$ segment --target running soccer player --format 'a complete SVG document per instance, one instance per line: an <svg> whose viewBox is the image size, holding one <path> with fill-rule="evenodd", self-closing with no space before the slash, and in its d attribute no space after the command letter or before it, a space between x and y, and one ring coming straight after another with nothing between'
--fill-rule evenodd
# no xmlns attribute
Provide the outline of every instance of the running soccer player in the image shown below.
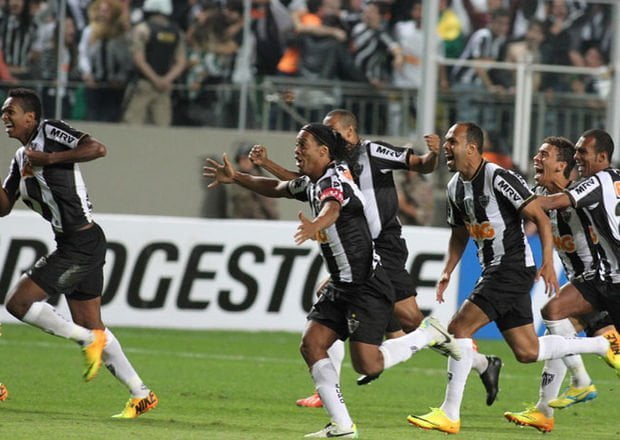
<svg viewBox="0 0 620 440"><path fill-rule="evenodd" d="M570 319L556 321L547 319L548 314L547 310L553 308L554 302L565 295L571 295L566 291L575 289L574 280L596 277L599 260L597 246L591 241L591 225L584 211L570 207L560 210L552 210L548 212L552 227L555 248L562 262L569 280L541 311L549 333L572 337L576 336L576 330ZM550 432L554 426L553 408L561 409L596 398L597 391L587 371L580 355L569 355L562 359L546 360L541 378L539 399L535 406L520 412L507 412L503 415L510 421L523 426L531 426L543 432ZM568 139L561 137L549 137L544 140L533 159L535 172L534 177L537 184L536 194L542 197L559 193L575 186L570 177L575 165L575 147ZM588 335L602 335L609 331L616 332L606 312L600 312L578 318L587 323ZM568 368L571 375L571 385L559 396L557 396Z"/></svg>
<svg viewBox="0 0 620 440"><path fill-rule="evenodd" d="M409 359L415 352L431 344L443 344L454 356L458 357L450 336L434 317L427 318L417 330L401 337L382 342L385 329L393 311L393 289L374 249L372 236L365 214L364 197L354 182L346 165L334 160L342 158L346 144L342 137L323 124L306 124L298 133L294 152L297 165L303 176L289 181L257 177L234 170L225 154L223 165L209 158L203 175L216 180L209 185L210 189L221 183L236 183L268 197L287 197L309 202L314 216L312 221L300 213L295 241L298 245L309 239L317 240L332 280L308 315L308 322L302 338L301 351L331 422L324 429L306 436L319 438L332 437L357 438L357 430L349 414L340 389L338 375L326 351L337 339L348 340L353 366L358 373L375 376L385 369Z"/></svg>
<svg viewBox="0 0 620 440"><path fill-rule="evenodd" d="M87 382L94 378L103 362L117 379L129 389L131 396L121 413L113 417L134 418L155 407L158 402L156 395L146 387L124 354L119 342L101 320L101 299L106 248L106 238L101 228L94 222L86 188L78 164L105 156L107 148L94 138L71 127L60 120L42 120L41 102L35 91L19 88L10 90L2 106L2 121L9 137L19 140L22 145L16 152L0 193L0 216L8 215L20 195L25 204L42 215L52 226L57 246L55 251L37 261L33 267L24 274L9 293L6 308L16 318L51 334L73 340L82 345L86 366L83 377ZM66 320L46 301L49 296L56 296L65 295L73 321Z"/></svg>
<svg viewBox="0 0 620 440"><path fill-rule="evenodd" d="M423 317L416 300L417 293L406 267L408 251L398 216L398 198L393 175L393 170L410 170L428 174L437 168L440 144L440 138L436 135L425 136L425 141L429 151L424 156L418 156L409 148L396 147L383 142L364 140L359 137L356 117L350 111L339 109L330 112L325 116L323 123L339 133L348 143L347 160L354 172L354 178L368 203L368 219L376 250L379 255L395 291L395 301L394 314L396 319L391 319L386 331L388 337L396 337L414 330L421 324ZM486 356L476 352L474 356L474 368L478 372L487 392L486 402L489 406L495 401L499 388L499 375L502 363L497 356ZM262 146L255 146L250 154L251 160L284 181L296 178L300 174L285 169L267 158L267 149ZM344 346L338 341L328 350L339 374L344 356ZM316 392L310 396L297 401L297 406L320 407L322 403ZM374 380L374 375L358 378L358 384L362 385Z"/></svg>
<svg viewBox="0 0 620 440"><path fill-rule="evenodd" d="M450 322L448 329L454 333L462 355L460 360L448 359L448 382L444 401L440 408L433 408L425 415L408 417L408 422L421 428L456 433L460 431L460 407L468 374L471 370L473 349L471 336L484 325L494 321L518 360L524 363L560 358L577 353L592 353L607 357L608 362L620 372L620 356L615 354L606 338L600 336L591 338L567 338L556 334L537 337L533 324L530 291L535 278L543 277L548 295L559 290L553 263L553 238L549 219L541 206L541 199L535 196L521 177L494 164L486 162L482 156L483 134L481 128L470 122L455 123L448 131L444 144L448 168L456 173L447 185L448 221L452 228L446 264L437 286L437 300L441 302L452 273L462 256L470 235L475 242L483 272L473 291ZM537 224L543 248L542 266L537 273L532 253L524 233L522 216Z"/></svg>

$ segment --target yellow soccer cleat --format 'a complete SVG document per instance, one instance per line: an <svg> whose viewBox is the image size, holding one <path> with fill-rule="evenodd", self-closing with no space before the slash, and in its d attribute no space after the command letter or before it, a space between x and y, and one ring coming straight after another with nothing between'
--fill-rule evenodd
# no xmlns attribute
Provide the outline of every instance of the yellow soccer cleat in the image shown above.
<svg viewBox="0 0 620 440"><path fill-rule="evenodd" d="M610 346L608 350L607 355L603 358L606 362L609 365L616 370L616 374L620 376L620 334L615 330L610 330L605 332L602 336L609 341Z"/></svg>
<svg viewBox="0 0 620 440"><path fill-rule="evenodd" d="M457 434L460 430L460 420L452 421L454 420L449 419L443 410L439 408L431 408L430 412L421 416L410 415L406 418L408 422L413 425L426 430L436 430L451 434Z"/></svg>
<svg viewBox="0 0 620 440"><path fill-rule="evenodd" d="M0 401L3 401L7 399L9 395L8 390L4 384L0 383Z"/></svg>
<svg viewBox="0 0 620 440"><path fill-rule="evenodd" d="M576 388L571 385L565 390L555 399L549 401L548 404L551 408L560 409L567 408L575 404L580 403L587 402L596 398L598 394L596 387L592 384L582 388Z"/></svg>
<svg viewBox="0 0 620 440"><path fill-rule="evenodd" d="M95 377L102 363L102 353L106 343L106 338L105 331L94 329L92 331L94 339L91 343L82 348L85 360L85 369L83 375L84 381L90 381Z"/></svg>
<svg viewBox="0 0 620 440"><path fill-rule="evenodd" d="M521 426L529 426L535 428L544 433L551 432L554 426L554 417L548 418L540 411L534 407L531 407L521 412L505 412L504 417L509 421Z"/></svg>
<svg viewBox="0 0 620 440"><path fill-rule="evenodd" d="M155 408L158 404L158 399L154 392L150 391L147 397L143 398L130 398L122 412L113 416L113 418L134 419L150 410Z"/></svg>

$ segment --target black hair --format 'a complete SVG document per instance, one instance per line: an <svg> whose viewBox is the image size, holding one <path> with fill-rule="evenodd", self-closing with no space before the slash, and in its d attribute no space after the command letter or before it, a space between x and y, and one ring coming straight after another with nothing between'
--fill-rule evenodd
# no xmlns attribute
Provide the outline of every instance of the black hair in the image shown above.
<svg viewBox="0 0 620 440"><path fill-rule="evenodd" d="M569 178L570 174L576 163L574 158L575 152L575 147L573 143L568 139L564 137L556 136L551 136L546 138L542 141L557 148L558 154L558 161L567 163L563 173L565 178Z"/></svg>
<svg viewBox="0 0 620 440"><path fill-rule="evenodd" d="M303 126L301 130L312 134L320 144L327 146L330 153L330 157L334 160L342 161L346 160L346 149L347 143L340 134L326 125L319 123L310 123Z"/></svg>
<svg viewBox="0 0 620 440"><path fill-rule="evenodd" d="M34 90L25 88L16 88L9 90L8 97L18 99L20 105L25 112L34 112L36 121L40 121L42 117L42 105L41 100L38 95Z"/></svg>
<svg viewBox="0 0 620 440"><path fill-rule="evenodd" d="M332 117L338 117L342 125L347 126L352 126L357 132L358 128L358 122L356 117L351 111L344 109L334 109L325 115L325 118Z"/></svg>
<svg viewBox="0 0 620 440"><path fill-rule="evenodd" d="M605 131L601 129L592 129L583 133L581 137L586 138L591 137L595 139L595 145L597 154L603 152L607 153L607 159L611 162L614 150L614 144L613 140L609 134Z"/></svg>
<svg viewBox="0 0 620 440"><path fill-rule="evenodd" d="M479 126L472 122L458 122L457 125L465 126L466 130L466 140L468 143L472 143L476 146L479 153L482 154L483 150L484 139L484 135L483 131Z"/></svg>

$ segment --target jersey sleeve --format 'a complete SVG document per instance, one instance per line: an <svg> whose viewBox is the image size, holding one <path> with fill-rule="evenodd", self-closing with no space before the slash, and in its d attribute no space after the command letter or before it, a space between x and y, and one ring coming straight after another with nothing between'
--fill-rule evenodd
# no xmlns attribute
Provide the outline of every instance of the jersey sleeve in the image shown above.
<svg viewBox="0 0 620 440"><path fill-rule="evenodd" d="M64 149L71 149L76 148L79 142L86 134L71 127L63 121L57 120L48 120L44 122L43 132L45 140L45 151L61 151Z"/></svg>
<svg viewBox="0 0 620 440"><path fill-rule="evenodd" d="M599 178L595 175L583 180L565 191L571 199L572 203L575 208L582 208L594 205L602 200L602 187Z"/></svg>
<svg viewBox="0 0 620 440"><path fill-rule="evenodd" d="M524 207L535 198L535 196L523 178L511 171L502 169L498 169L493 178L493 188L495 193L498 198L502 198L511 204L518 211Z"/></svg>
<svg viewBox="0 0 620 440"><path fill-rule="evenodd" d="M385 170L408 169L409 156L412 154L412 150L408 148L394 146L386 143L373 142L368 145L368 153L372 160L380 170Z"/></svg>
<svg viewBox="0 0 620 440"><path fill-rule="evenodd" d="M11 200L16 200L19 195L20 171L19 166L16 155L12 160L10 165L9 172L3 183L3 188Z"/></svg>
<svg viewBox="0 0 620 440"><path fill-rule="evenodd" d="M460 211L457 206L448 194L446 205L447 213L447 223L452 227L464 226L464 222Z"/></svg>
<svg viewBox="0 0 620 440"><path fill-rule="evenodd" d="M318 183L318 197L319 207L322 208L324 204L328 201L333 200L337 202L342 205L344 198L344 189L343 182L335 175L333 175L328 178L321 179Z"/></svg>
<svg viewBox="0 0 620 440"><path fill-rule="evenodd" d="M309 200L307 192L310 182L308 176L302 176L288 182L288 190L292 197L298 200L305 202Z"/></svg>

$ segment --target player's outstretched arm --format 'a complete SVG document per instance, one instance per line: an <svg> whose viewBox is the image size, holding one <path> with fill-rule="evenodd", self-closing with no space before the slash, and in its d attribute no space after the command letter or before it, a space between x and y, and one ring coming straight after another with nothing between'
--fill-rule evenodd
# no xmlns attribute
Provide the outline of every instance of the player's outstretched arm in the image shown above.
<svg viewBox="0 0 620 440"><path fill-rule="evenodd" d="M207 186L212 189L220 184L226 184L235 183L262 195L275 198L282 197L292 197L288 189L288 182L275 179L260 177L240 172L234 169L227 155L223 154L223 164L212 159L208 158L203 169L203 177L215 179Z"/></svg>
<svg viewBox="0 0 620 440"><path fill-rule="evenodd" d="M424 136L424 140L428 149L427 153L421 156L412 153L409 157L409 169L412 171L416 171L424 174L433 172L437 168L439 160L440 138L438 134L428 134Z"/></svg>
<svg viewBox="0 0 620 440"><path fill-rule="evenodd" d="M4 217L10 213L13 207L15 202L15 198L10 196L3 187L0 191L0 217Z"/></svg>
<svg viewBox="0 0 620 440"><path fill-rule="evenodd" d="M469 237L467 229L463 226L452 227L449 241L448 252L448 256L441 275L437 283L436 296L436 300L440 303L444 303L444 293L450 281L451 274L460 260L466 247Z"/></svg>
<svg viewBox="0 0 620 440"><path fill-rule="evenodd" d="M547 296L560 291L555 271L553 259L553 240L551 224L549 219L544 210L541 201L546 197L537 197L522 208L522 215L536 224L541 241L543 253L543 259L542 264L537 273L536 279L538 280L541 276L545 280Z"/></svg>
<svg viewBox="0 0 620 440"><path fill-rule="evenodd" d="M267 149L264 145L254 145L250 152L249 157L253 164L261 167L276 177L281 180L292 180L301 176L300 174L286 169L268 158Z"/></svg>
<svg viewBox="0 0 620 440"><path fill-rule="evenodd" d="M538 196L538 202L543 210L546 211L560 209L572 206L572 201L567 193L558 193L552 195Z"/></svg>
<svg viewBox="0 0 620 440"><path fill-rule="evenodd" d="M90 136L84 136L75 148L65 150L56 152L43 152L30 149L26 149L25 153L29 161L32 166L45 166L64 163L74 163L91 161L98 158L103 157L107 154L107 149L105 145L96 139Z"/></svg>

